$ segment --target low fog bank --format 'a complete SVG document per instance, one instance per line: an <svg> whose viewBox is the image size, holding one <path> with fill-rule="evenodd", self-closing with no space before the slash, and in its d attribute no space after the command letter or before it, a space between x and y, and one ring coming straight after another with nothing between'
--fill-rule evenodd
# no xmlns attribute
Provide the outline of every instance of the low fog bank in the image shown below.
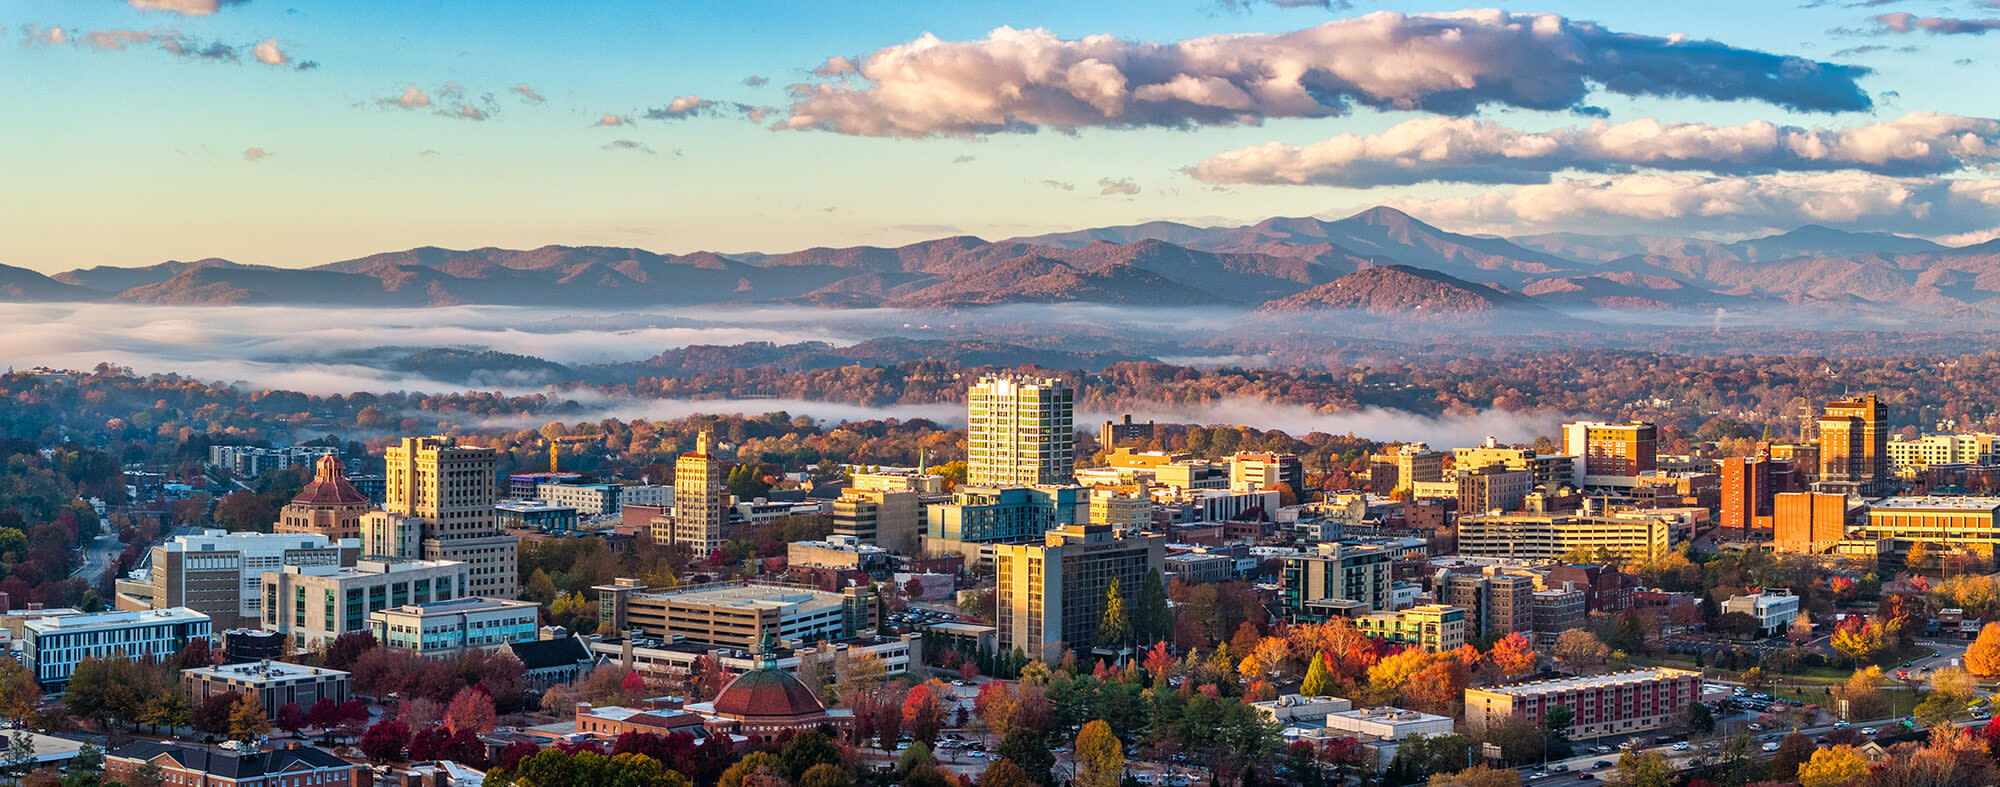
<svg viewBox="0 0 2000 787"><path fill-rule="evenodd" d="M1209 405L1138 404L1114 414L1089 412L1078 416L1078 428L1087 429L1105 420L1116 420L1128 411L1137 422L1183 423L1207 425L1243 425L1266 430L1279 429L1297 438L1313 432L1349 434L1386 442L1427 442L1437 447L1474 445L1493 435L1503 443L1530 443L1537 437L1559 434L1559 425L1570 417L1557 413L1518 413L1491 409L1472 414L1434 416L1372 406L1357 410L1325 412L1306 405L1277 404L1253 398L1229 398Z"/></svg>

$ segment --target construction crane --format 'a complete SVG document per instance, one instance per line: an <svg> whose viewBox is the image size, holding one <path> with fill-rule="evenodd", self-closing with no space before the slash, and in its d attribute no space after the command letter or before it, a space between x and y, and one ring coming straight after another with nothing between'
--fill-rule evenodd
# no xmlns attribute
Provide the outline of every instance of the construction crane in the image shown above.
<svg viewBox="0 0 2000 787"><path fill-rule="evenodd" d="M549 443L549 473L559 472L559 455L563 444L568 443L576 444L594 442L598 440L599 436L589 435L546 438ZM574 455L575 449L570 452Z"/></svg>

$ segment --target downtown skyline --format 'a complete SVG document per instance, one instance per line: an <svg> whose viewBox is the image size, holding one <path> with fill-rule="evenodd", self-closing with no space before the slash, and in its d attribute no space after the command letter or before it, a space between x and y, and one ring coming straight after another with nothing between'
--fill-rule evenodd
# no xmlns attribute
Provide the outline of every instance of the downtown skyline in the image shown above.
<svg viewBox="0 0 2000 787"><path fill-rule="evenodd" d="M1982 90L1994 66L1980 55L2000 7L1915 2L1628 8L1568 1L1482 12L1394 2L1316 5L1164 3L1018 4L941 8L869 4L672 9L620 2L577 8L501 3L470 11L435 2L350 10L332 4L166 0L12 0L0 4L0 88L13 108L0 147L17 185L0 198L0 262L45 272L218 256L250 264L305 266L412 246L622 245L661 251L777 252L819 245L892 245L957 233L993 238L1157 219L1235 225L1274 215L1336 215L1372 204L1394 204L1429 222L1468 233L1587 230L1737 237L1814 223L1972 243L2000 230L2000 191L1979 178L2000 156L2000 112Z"/></svg>

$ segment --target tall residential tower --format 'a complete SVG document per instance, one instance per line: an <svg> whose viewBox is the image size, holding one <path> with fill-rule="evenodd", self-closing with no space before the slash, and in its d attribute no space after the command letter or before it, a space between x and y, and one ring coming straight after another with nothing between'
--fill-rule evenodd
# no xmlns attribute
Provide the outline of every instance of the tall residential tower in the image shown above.
<svg viewBox="0 0 2000 787"><path fill-rule="evenodd" d="M968 395L968 485L978 487L1013 487L1046 484L1074 484L1074 390L1062 379L986 376L973 386Z"/></svg>
<svg viewBox="0 0 2000 787"><path fill-rule="evenodd" d="M695 449L679 456L675 467L674 506L671 518L661 517L654 520L652 537L656 543L687 544L698 555L706 555L722 546L727 537L726 529L729 519L730 496L726 486L728 463L722 456L710 454L710 434L704 430L697 437Z"/></svg>

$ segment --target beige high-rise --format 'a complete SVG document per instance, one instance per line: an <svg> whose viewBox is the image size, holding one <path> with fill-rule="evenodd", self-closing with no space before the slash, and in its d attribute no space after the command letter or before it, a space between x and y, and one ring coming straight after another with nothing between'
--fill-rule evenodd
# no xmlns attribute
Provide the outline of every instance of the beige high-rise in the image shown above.
<svg viewBox="0 0 2000 787"><path fill-rule="evenodd" d="M496 462L492 449L459 447L451 436L407 437L385 451L386 513L422 519L421 555L397 556L465 562L470 572L468 589L472 595L510 599L518 596L518 538L500 531L494 511Z"/></svg>
<svg viewBox="0 0 2000 787"><path fill-rule="evenodd" d="M1075 481L1074 390L1061 379L985 376L968 392L968 485L978 487L1013 487L1046 484L1070 485Z"/></svg>
<svg viewBox="0 0 2000 787"><path fill-rule="evenodd" d="M672 518L658 517L652 523L652 536L656 543L685 544L701 556L720 548L727 539L730 495L725 484L729 462L709 451L710 434L705 431L698 434L695 449L680 456L675 464L674 506Z"/></svg>

